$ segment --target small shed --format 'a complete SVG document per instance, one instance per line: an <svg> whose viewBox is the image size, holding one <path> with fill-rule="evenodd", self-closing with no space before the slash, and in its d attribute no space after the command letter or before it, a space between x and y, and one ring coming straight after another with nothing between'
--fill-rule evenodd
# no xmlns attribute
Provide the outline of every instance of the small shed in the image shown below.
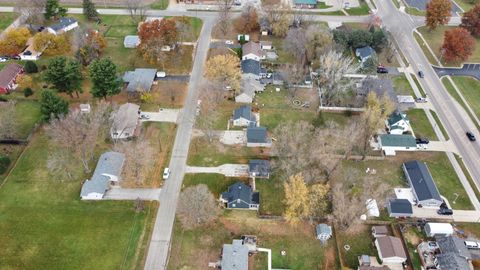
<svg viewBox="0 0 480 270"><path fill-rule="evenodd" d="M326 224L322 223L323 224L318 224L316 227L316 236L318 240L325 241L331 238L332 236L332 227Z"/></svg>
<svg viewBox="0 0 480 270"><path fill-rule="evenodd" d="M453 234L454 232L453 227L451 224L447 223L426 223L425 227L425 231L427 235L427 236L431 237L440 236L449 236Z"/></svg>
<svg viewBox="0 0 480 270"><path fill-rule="evenodd" d="M373 226L371 230L372 230L372 234L375 238L385 236L387 236L389 232L387 226Z"/></svg>
<svg viewBox="0 0 480 270"><path fill-rule="evenodd" d="M124 39L124 47L127 48L135 48L140 44L140 40L138 35L126 35Z"/></svg>
<svg viewBox="0 0 480 270"><path fill-rule="evenodd" d="M88 104L80 104L79 106L81 114L82 113L90 113L91 109L91 108L90 104L86 103Z"/></svg>

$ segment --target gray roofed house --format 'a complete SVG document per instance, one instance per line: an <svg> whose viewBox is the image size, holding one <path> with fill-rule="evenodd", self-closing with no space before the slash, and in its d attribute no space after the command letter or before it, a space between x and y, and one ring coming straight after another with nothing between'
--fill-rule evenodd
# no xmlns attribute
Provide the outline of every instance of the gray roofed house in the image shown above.
<svg viewBox="0 0 480 270"><path fill-rule="evenodd" d="M247 140L247 147L271 147L272 142L270 138L268 138L267 133L267 129L264 127L248 127L246 132Z"/></svg>
<svg viewBox="0 0 480 270"><path fill-rule="evenodd" d="M411 187L417 203L425 207L440 207L443 201L432 177L425 163L420 161L415 160L413 161L405 162L402 166L406 177Z"/></svg>
<svg viewBox="0 0 480 270"><path fill-rule="evenodd" d="M243 105L233 111L233 125L236 126L244 127L251 126L256 126L257 122L256 116L254 114L250 105Z"/></svg>
<svg viewBox="0 0 480 270"><path fill-rule="evenodd" d="M388 202L387 207L388 212L390 217L397 217L395 218L404 217L409 217L413 215L413 209L411 204L409 200L405 199L393 199Z"/></svg>
<svg viewBox="0 0 480 270"><path fill-rule="evenodd" d="M115 113L113 123L111 129L111 137L114 139L125 139L134 136L139 122L139 112L140 106L132 103L127 103L122 105L121 105L117 112Z"/></svg>
<svg viewBox="0 0 480 270"><path fill-rule="evenodd" d="M387 226L383 226L385 225L381 226L372 226L371 230L374 237L379 237L388 235L389 232Z"/></svg>
<svg viewBox="0 0 480 270"><path fill-rule="evenodd" d="M124 39L124 47L127 48L136 48L140 43L140 39L138 35L126 35Z"/></svg>
<svg viewBox="0 0 480 270"><path fill-rule="evenodd" d="M223 244L221 263L221 270L248 270L248 266L249 250L247 246L243 244L243 240L233 240L232 244Z"/></svg>
<svg viewBox="0 0 480 270"><path fill-rule="evenodd" d="M237 182L229 187L227 192L223 192L220 197L221 201L226 204L227 208L239 209L258 210L259 206L259 192L253 191L251 187L241 182Z"/></svg>
<svg viewBox="0 0 480 270"><path fill-rule="evenodd" d="M261 178L269 178L270 173L271 169L270 165L269 160L265 160L253 159L249 161L249 175L250 177Z"/></svg>
<svg viewBox="0 0 480 270"><path fill-rule="evenodd" d="M359 59L362 64L370 58L375 54L375 50L372 47L368 46L364 46L366 47L361 47L356 49L355 52L356 55Z"/></svg>
<svg viewBox="0 0 480 270"><path fill-rule="evenodd" d="M265 58L265 54L261 48L261 44L256 42L250 41L249 41L242 46L242 60L253 59L259 61Z"/></svg>
<svg viewBox="0 0 480 270"><path fill-rule="evenodd" d="M111 182L118 182L120 177L125 158L124 154L116 152L106 152L101 155L99 159L91 180L86 180L82 187L80 197L81 195L82 200L98 200L102 199L105 193L109 188Z"/></svg>
<svg viewBox="0 0 480 270"><path fill-rule="evenodd" d="M256 76L252 74L242 74L241 86L242 92L235 97L235 102L240 103L252 103L256 93L259 92L263 92L264 90L264 85L262 85L258 79L258 76Z"/></svg>
<svg viewBox="0 0 480 270"><path fill-rule="evenodd" d="M449 236L445 237L436 237L436 241L438 245L441 252L442 253L453 253L458 255L468 260L471 259L471 254L464 242L465 239L462 239L458 237L454 236Z"/></svg>
<svg viewBox="0 0 480 270"><path fill-rule="evenodd" d="M457 255L457 254L452 253L449 253L445 254L440 254L436 255L437 269L440 270L471 270L470 265L468 261L464 258Z"/></svg>
<svg viewBox="0 0 480 270"><path fill-rule="evenodd" d="M148 68L137 68L133 71L126 71L123 77L123 81L128 84L126 88L127 92L132 93L139 91L149 91L154 81L156 74L157 70Z"/></svg>
<svg viewBox="0 0 480 270"><path fill-rule="evenodd" d="M59 22L51 26L46 28L48 32L49 32L56 35L65 32L67 32L77 27L78 27L78 22L76 19L69 17L64 17L59 19Z"/></svg>
<svg viewBox="0 0 480 270"><path fill-rule="evenodd" d="M247 74L252 74L258 76L260 76L261 72L261 66L259 61L257 60L251 59L241 60L241 67L242 73Z"/></svg>

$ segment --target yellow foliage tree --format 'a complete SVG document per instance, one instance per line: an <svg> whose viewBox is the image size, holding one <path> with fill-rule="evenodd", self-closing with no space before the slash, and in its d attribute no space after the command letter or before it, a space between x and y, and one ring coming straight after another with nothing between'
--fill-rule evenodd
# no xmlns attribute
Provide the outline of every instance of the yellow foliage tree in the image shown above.
<svg viewBox="0 0 480 270"><path fill-rule="evenodd" d="M327 211L328 207L328 195L330 190L330 186L327 184L314 184L309 187L309 198L311 213L312 216L317 216L317 217L325 215Z"/></svg>
<svg viewBox="0 0 480 270"><path fill-rule="evenodd" d="M286 221L292 224L295 224L299 222L304 218L309 217L311 213L311 209L309 199L309 191L304 181L302 173L292 176L284 183L285 201L284 201L286 206L285 215Z"/></svg>
<svg viewBox="0 0 480 270"><path fill-rule="evenodd" d="M44 54L49 56L62 55L69 53L71 50L71 46L70 42L65 34L60 35L52 36L49 44L47 48L45 49Z"/></svg>
<svg viewBox="0 0 480 270"><path fill-rule="evenodd" d="M28 40L31 36L30 31L25 27L15 28L11 29L6 32L4 38L0 42L0 54L5 55L13 55L21 53L25 46Z"/></svg>
<svg viewBox="0 0 480 270"><path fill-rule="evenodd" d="M33 47L36 51L40 51L45 49L52 40L53 39L55 35L51 33L47 32L42 32L35 34L33 38Z"/></svg>
<svg viewBox="0 0 480 270"><path fill-rule="evenodd" d="M23 74L22 75L18 77L16 81L19 87L23 89L28 88L32 88L33 86L33 82L32 78L29 75Z"/></svg>
<svg viewBox="0 0 480 270"><path fill-rule="evenodd" d="M211 58L207 61L206 66L206 77L210 80L215 83L219 83L221 87L225 88L230 85L231 89L238 90L240 87L241 72L240 69L240 60L236 55L226 54L224 55L218 55Z"/></svg>

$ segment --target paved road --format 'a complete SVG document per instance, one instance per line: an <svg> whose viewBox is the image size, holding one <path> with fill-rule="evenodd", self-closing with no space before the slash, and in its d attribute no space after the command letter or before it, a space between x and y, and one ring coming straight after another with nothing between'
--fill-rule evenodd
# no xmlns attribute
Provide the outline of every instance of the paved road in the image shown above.
<svg viewBox="0 0 480 270"><path fill-rule="evenodd" d="M470 76L475 78L480 81L480 64L478 63L471 63L469 64L465 64L460 68L453 68L441 67L433 66L433 68L439 77L450 75L448 76Z"/></svg>
<svg viewBox="0 0 480 270"><path fill-rule="evenodd" d="M378 13L382 19L383 23L393 34L401 50L406 58L413 66L413 70L416 74L420 70L424 70L425 78L419 80L421 85L428 95L431 102L441 121L448 132L450 138L456 146L476 182L480 181L480 169L479 165L480 157L480 147L479 142L473 142L468 141L465 135L465 130L471 130L479 136L474 124L466 112L448 93L420 48L413 37L412 31L416 27L415 22L412 18L404 13L398 11L391 1L377 1Z"/></svg>

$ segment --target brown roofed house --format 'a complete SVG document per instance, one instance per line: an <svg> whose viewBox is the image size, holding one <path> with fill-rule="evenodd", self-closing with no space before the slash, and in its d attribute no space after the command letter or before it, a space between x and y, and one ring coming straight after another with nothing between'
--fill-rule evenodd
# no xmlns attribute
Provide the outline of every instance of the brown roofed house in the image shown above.
<svg viewBox="0 0 480 270"><path fill-rule="evenodd" d="M260 43L256 43L256 42L251 41L246 43L242 46L242 60L246 60L250 59L254 60L259 61L262 59L265 59L265 55L264 51L263 51Z"/></svg>
<svg viewBox="0 0 480 270"><path fill-rule="evenodd" d="M18 64L14 63L11 63L6 66L0 71L0 94L3 93L7 93L16 88L16 80L18 77L18 75L22 74L24 70L22 66Z"/></svg>
<svg viewBox="0 0 480 270"><path fill-rule="evenodd" d="M387 226L373 226L371 230L372 230L372 234L375 238L379 237L386 236L389 234Z"/></svg>
<svg viewBox="0 0 480 270"><path fill-rule="evenodd" d="M403 247L401 239L396 237L388 236L381 237L377 237L375 241L375 245L378 251L379 258L381 259L383 264L399 264L404 263L407 259L406 253Z"/></svg>

